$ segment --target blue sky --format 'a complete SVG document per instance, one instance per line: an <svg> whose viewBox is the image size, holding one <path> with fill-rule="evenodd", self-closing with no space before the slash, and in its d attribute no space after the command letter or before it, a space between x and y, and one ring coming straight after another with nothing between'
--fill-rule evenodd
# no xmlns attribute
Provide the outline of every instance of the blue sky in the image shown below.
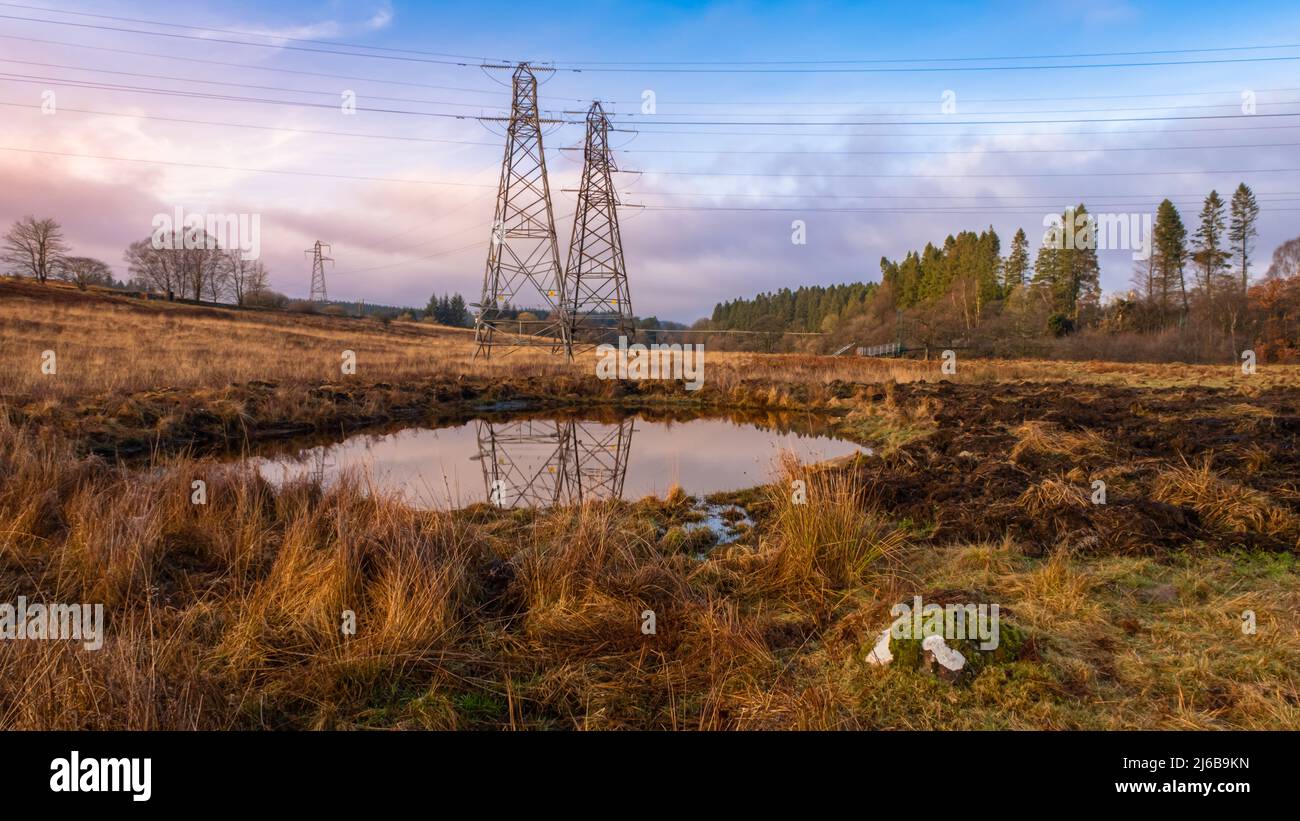
<svg viewBox="0 0 1300 821"><path fill-rule="evenodd" d="M498 113L509 100L505 73L479 69L480 59L552 61L560 68L541 88L542 106L562 112L598 97L632 131L618 134L620 173L627 261L636 312L691 322L718 301L776 287L878 279L880 256L896 257L959 230L996 226L1006 246L1018 226L1037 240L1044 216L1081 200L1104 212L1150 212L1164 195L1173 198L1190 224L1211 187L1226 195L1243 179L1259 193L1263 210L1255 255L1262 271L1273 248L1300 231L1300 118L1270 115L1300 112L1300 59L1300 20L1296 4L1260 3L1230 9L1208 3L478 3L55 3L0 5L0 158L0 221L33 212L61 219L74 246L118 267L127 242L147 235L153 215L175 209L261 214L263 252L277 290L305 296L310 270L301 252L319 237L333 243L332 297L420 305L436 290L478 298L501 152L499 131L475 121L366 110L377 108L473 115ZM579 160L580 125L563 125L546 135L561 250L567 246ZM1129 251L1103 252L1103 287L1125 290L1134 267ZM288 38L369 45L368 58L319 53L332 47ZM1182 61L1181 65L1044 69L1025 66ZM343 90L355 91L360 110L348 117L332 107ZM40 112L41 92L54 89L59 106L53 117ZM791 222L807 225L807 245L791 243ZM265 103L191 96L195 92L276 100ZM1242 114L1242 93L1255 93L1256 116ZM655 94L655 114L639 112L645 91ZM1131 51L1131 56L1053 57ZM943 112L945 91L957 108Z"/></svg>

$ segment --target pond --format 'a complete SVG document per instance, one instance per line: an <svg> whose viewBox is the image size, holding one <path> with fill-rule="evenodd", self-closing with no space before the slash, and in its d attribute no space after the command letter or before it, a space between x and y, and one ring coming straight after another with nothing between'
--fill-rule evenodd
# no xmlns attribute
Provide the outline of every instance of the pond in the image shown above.
<svg viewBox="0 0 1300 821"><path fill-rule="evenodd" d="M613 498L634 500L649 495L663 496L676 484L693 496L749 488L771 480L782 452L792 453L800 462L810 463L843 457L867 449L825 433L826 420L744 417L675 419L637 415L611 416L607 413L599 417L564 415L514 417L499 414L446 427L411 427L379 433L358 434L332 444L324 444L275 455L254 456L249 460L269 482L278 483L313 477L328 486L344 473L354 474L378 489L399 494L410 504L423 508L454 509L486 501L505 507L542 507Z"/></svg>

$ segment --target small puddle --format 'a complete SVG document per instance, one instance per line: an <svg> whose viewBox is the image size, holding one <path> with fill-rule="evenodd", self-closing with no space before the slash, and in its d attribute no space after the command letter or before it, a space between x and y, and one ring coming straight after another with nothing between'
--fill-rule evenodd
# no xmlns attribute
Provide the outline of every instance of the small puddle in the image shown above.
<svg viewBox="0 0 1300 821"><path fill-rule="evenodd" d="M806 464L833 459L870 449L825 434L825 420L771 426L728 418L698 418L676 421L638 416L593 419L568 416L515 418L506 417L474 420L447 428L411 427L379 434L357 434L337 443L247 459L267 480L277 484L312 477L329 486L343 473L356 473L381 490L398 494L415 507L450 510L485 501L508 508L549 506L615 498L634 500L650 495L663 496L676 484L693 497L749 488L770 481L781 453L787 451Z"/></svg>

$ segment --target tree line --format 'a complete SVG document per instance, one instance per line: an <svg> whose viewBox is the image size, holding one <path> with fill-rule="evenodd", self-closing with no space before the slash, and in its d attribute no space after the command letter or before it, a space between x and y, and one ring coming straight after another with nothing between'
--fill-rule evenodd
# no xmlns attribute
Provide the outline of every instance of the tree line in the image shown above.
<svg viewBox="0 0 1300 821"><path fill-rule="evenodd" d="M217 240L205 231L186 237L180 229L160 243L154 235L130 244L124 252L129 278L124 281L114 280L111 267L101 260L72 254L61 225L55 219L27 216L16 221L0 241L0 266L13 275L29 277L44 285L52 279L70 282L82 290L95 286L158 294L170 298L280 309L315 309L311 303L293 301L269 288L269 271L260 259L247 259L240 250L223 250ZM432 296L425 310L364 305L360 312L393 318L404 316L460 327L472 325L472 317L461 294ZM346 313L351 303L331 302L323 310L329 313Z"/></svg>
<svg viewBox="0 0 1300 821"><path fill-rule="evenodd" d="M177 231L168 247L159 247L152 236L130 244L124 253L130 277L124 282L114 280L111 267L100 259L72 255L61 226L56 220L28 215L13 224L0 243L0 261L11 274L29 277L43 284L52 279L67 280L83 290L93 285L161 294L173 298L216 302L231 301L242 306L268 292L268 271L260 260L246 259L239 250L225 250L205 231L187 243L181 231Z"/></svg>
<svg viewBox="0 0 1300 821"><path fill-rule="evenodd" d="M877 288L875 284L854 283L846 285L818 286L802 286L795 289L784 288L772 293L761 293L751 299L738 299L717 304L706 324L696 324L695 330L795 331L800 332L812 332L831 329L841 321L862 312Z"/></svg>
<svg viewBox="0 0 1300 821"><path fill-rule="evenodd" d="M449 296L445 293L440 297L432 295L424 313L424 317L440 324L457 327L467 327L473 324L473 320L464 299L459 293Z"/></svg>
<svg viewBox="0 0 1300 821"><path fill-rule="evenodd" d="M978 234L966 231L896 261L881 258L882 286L877 305L867 312L876 324L888 327L885 337L910 336L922 347L963 343L972 348L1014 354L1049 351L1050 340L1067 340L1051 349L1063 353L1065 344L1111 356L1123 355L1123 344L1160 358L1212 359L1236 355L1249 343L1276 353L1296 346L1290 324L1300 308L1295 299L1297 271L1291 241L1278 249L1262 283L1251 285L1260 206L1251 188L1242 182L1227 201L1212 189L1190 228L1174 203L1166 197L1147 221L1121 226L1121 220L1142 215L1092 215L1083 202L1054 219L1035 250L1022 228L1016 231L1006 257L1000 256L1000 240L992 227ZM1127 235L1128 248L1141 251L1129 292L1102 301L1097 251L1100 239L1122 239ZM1166 350L1156 351L1150 340L1134 343L1124 333L1163 338ZM1097 348L1099 338L1113 338L1107 350ZM872 330L861 323L849 330L869 334Z"/></svg>
<svg viewBox="0 0 1300 821"><path fill-rule="evenodd" d="M1172 201L1164 198L1153 215L1092 214L1083 202L1057 216L1037 244L1020 228L1006 249L995 228L962 231L895 260L880 258L880 287L871 284L801 287L716 304L711 317L693 326L700 331L728 329L769 332L765 338L726 343L737 347L821 351L900 340L909 348L959 347L992 354L1214 360L1236 355L1249 344L1271 356L1297 356L1296 323L1300 315L1300 237L1278 247L1262 281L1255 276L1255 247L1260 207L1251 188L1242 182L1228 200L1211 190L1189 226ZM1139 253L1130 291L1102 300L1098 246L1114 248L1117 239ZM792 331L822 331L824 338L801 341L787 334Z"/></svg>

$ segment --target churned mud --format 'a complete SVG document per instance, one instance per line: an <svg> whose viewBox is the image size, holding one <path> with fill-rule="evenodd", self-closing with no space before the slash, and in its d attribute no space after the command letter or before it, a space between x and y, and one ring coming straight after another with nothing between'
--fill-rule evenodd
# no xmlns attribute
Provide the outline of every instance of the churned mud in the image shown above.
<svg viewBox="0 0 1300 821"><path fill-rule="evenodd" d="M856 467L888 515L909 521L937 544L1013 536L1041 554L1059 546L1092 553L1155 554L1181 548L1295 550L1300 543L1300 492L1297 481L1300 390L1275 388L1250 395L1214 388L1160 389L1023 383L984 385L943 384L898 386L909 402L929 402L934 425L933 433Z"/></svg>

